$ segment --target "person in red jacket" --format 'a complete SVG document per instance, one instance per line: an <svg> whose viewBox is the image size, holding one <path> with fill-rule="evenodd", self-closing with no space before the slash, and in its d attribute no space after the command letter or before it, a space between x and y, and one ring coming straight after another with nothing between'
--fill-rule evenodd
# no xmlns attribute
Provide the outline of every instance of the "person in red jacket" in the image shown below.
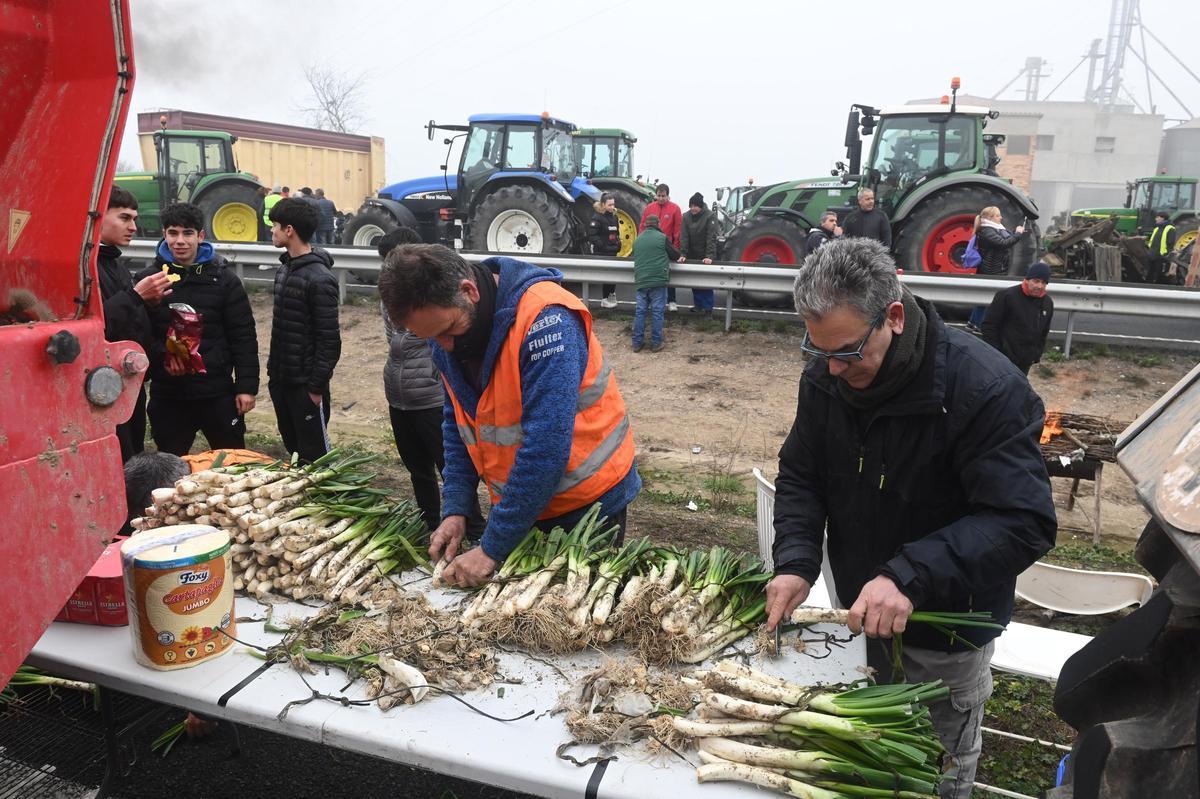
<svg viewBox="0 0 1200 799"><path fill-rule="evenodd" d="M657 216L659 221L659 228L674 248L678 250L680 246L680 234L682 219L682 212L679 206L670 200L670 190L668 184L661 183L656 186L656 200L648 204L645 209L638 230L639 234L645 230L648 217L652 215ZM668 310L674 312L678 310L676 299L676 291L674 287L668 287Z"/></svg>

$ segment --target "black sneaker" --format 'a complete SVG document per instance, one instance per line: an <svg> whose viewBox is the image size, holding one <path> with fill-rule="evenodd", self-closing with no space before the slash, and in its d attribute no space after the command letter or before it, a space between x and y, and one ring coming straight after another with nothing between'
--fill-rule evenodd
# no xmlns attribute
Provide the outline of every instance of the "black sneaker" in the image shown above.
<svg viewBox="0 0 1200 799"><path fill-rule="evenodd" d="M644 344L634 344L632 347L632 351L635 353L641 352L644 348Z"/></svg>
<svg viewBox="0 0 1200 799"><path fill-rule="evenodd" d="M664 344L660 343L659 344L655 344L651 346L651 353L658 353L664 349Z"/></svg>

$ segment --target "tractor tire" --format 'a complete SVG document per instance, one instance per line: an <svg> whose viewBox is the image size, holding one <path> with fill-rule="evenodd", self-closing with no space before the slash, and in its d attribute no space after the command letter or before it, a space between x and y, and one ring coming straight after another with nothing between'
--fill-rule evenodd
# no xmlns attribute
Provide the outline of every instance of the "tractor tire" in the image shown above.
<svg viewBox="0 0 1200 799"><path fill-rule="evenodd" d="M1183 221L1176 225L1177 235L1176 243L1169 258L1176 263L1175 273L1178 285L1183 285L1183 280L1189 267L1192 250L1200 234L1200 221L1194 218Z"/></svg>
<svg viewBox="0 0 1200 799"><path fill-rule="evenodd" d="M638 232L638 228L648 203L645 198L633 192L620 189L606 189L606 193L610 194L615 200L621 246L617 254L618 257L631 257L633 244Z"/></svg>
<svg viewBox="0 0 1200 799"><path fill-rule="evenodd" d="M477 204L471 216L467 237L471 250L485 252L513 252L529 254L558 254L572 252L572 209L546 191L526 184L505 185L484 196Z"/></svg>
<svg viewBox="0 0 1200 799"><path fill-rule="evenodd" d="M777 217L755 217L731 231L722 250L721 260L766 265L797 266L802 263L805 255L805 233L796 225ZM792 296L760 291L734 291L733 296L735 303L749 307L790 307L794 304Z"/></svg>
<svg viewBox="0 0 1200 799"><path fill-rule="evenodd" d="M212 241L258 242L260 205L256 187L245 183L225 183L205 192L195 203L204 215L207 239Z"/></svg>
<svg viewBox="0 0 1200 799"><path fill-rule="evenodd" d="M407 214L407 218L397 218L389 210L373 205L362 208L344 227L339 242L344 246L375 247L379 239L389 232L403 226L407 226L417 229L417 220L407 208L400 209Z"/></svg>
<svg viewBox="0 0 1200 799"><path fill-rule="evenodd" d="M972 273L962 268L962 256L972 235L975 216L984 208L994 205L1000 208L1006 227L1019 225L1024 211L1011 199L982 187L949 187L922 202L899 226L894 235L893 248L898 267L913 272ZM1040 239L1036 223L1032 222L1011 253L1009 275L1022 274L1039 257Z"/></svg>

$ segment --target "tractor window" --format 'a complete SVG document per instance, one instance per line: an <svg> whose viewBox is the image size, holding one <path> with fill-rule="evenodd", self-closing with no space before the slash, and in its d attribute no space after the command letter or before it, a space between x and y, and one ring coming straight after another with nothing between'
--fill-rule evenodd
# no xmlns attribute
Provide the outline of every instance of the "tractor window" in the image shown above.
<svg viewBox="0 0 1200 799"><path fill-rule="evenodd" d="M871 166L878 174L882 192L904 191L935 171L971 170L975 165L975 123L972 118L959 116L938 116L934 117L890 117L881 121Z"/></svg>
<svg viewBox="0 0 1200 799"><path fill-rule="evenodd" d="M202 162L201 141L193 138L171 138L166 149L168 163L169 199L186 201L201 176Z"/></svg>
<svg viewBox="0 0 1200 799"><path fill-rule="evenodd" d="M1196 188L1196 184L1179 184L1178 208L1183 209L1192 209L1196 207L1195 196Z"/></svg>
<svg viewBox="0 0 1200 799"><path fill-rule="evenodd" d="M594 177L613 177L620 173L615 173L616 159L616 140L609 138L595 140L595 166Z"/></svg>
<svg viewBox="0 0 1200 799"><path fill-rule="evenodd" d="M464 149L461 168L464 173L492 172L498 169L502 160L500 151L503 138L503 126L498 124L485 124L472 125L467 144Z"/></svg>
<svg viewBox="0 0 1200 799"><path fill-rule="evenodd" d="M1149 192L1150 184L1146 182L1139 182L1136 187L1136 192L1132 207L1136 209L1140 209L1149 207Z"/></svg>
<svg viewBox="0 0 1200 799"><path fill-rule="evenodd" d="M618 177L634 178L633 165L633 149L632 144L623 139L618 142Z"/></svg>
<svg viewBox="0 0 1200 799"><path fill-rule="evenodd" d="M1155 211L1162 210L1177 210L1180 206L1178 202L1178 184L1172 183L1155 183L1152 195L1152 206Z"/></svg>
<svg viewBox="0 0 1200 799"><path fill-rule="evenodd" d="M225 162L223 143L221 140L209 139L204 141L203 145L204 157L204 170L205 174L209 174L222 173L232 171Z"/></svg>
<svg viewBox="0 0 1200 799"><path fill-rule="evenodd" d="M543 164L565 185L570 183L578 173L579 166L575 159L575 154L571 144L572 138L569 132L561 129L553 128L547 128L544 133L545 139L545 151L543 157ZM600 170L601 155L604 151L600 142L597 142L597 174L603 174Z"/></svg>
<svg viewBox="0 0 1200 799"><path fill-rule="evenodd" d="M582 172L589 176L594 174L593 156L594 150L594 140L590 139L575 139L574 143L576 154L576 160L579 165Z"/></svg>
<svg viewBox="0 0 1200 799"><path fill-rule="evenodd" d="M540 163L538 152L538 133L536 128L529 126L519 126L511 125L508 129L504 162L504 167L511 169L538 169Z"/></svg>

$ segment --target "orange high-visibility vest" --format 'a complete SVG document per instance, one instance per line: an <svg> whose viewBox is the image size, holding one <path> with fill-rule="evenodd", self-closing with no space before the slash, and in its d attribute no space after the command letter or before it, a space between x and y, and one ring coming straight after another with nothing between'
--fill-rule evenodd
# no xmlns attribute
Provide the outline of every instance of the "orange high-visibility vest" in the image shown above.
<svg viewBox="0 0 1200 799"><path fill-rule="evenodd" d="M449 381L445 381L454 411L459 434L476 469L488 488L493 505L500 502L524 435L521 423L523 411L520 360L525 339L541 312L549 305L560 305L581 315L588 340L588 360L580 386L567 468L552 498L537 518L548 519L590 505L625 478L633 464L635 450L627 412L614 375L606 361L601 344L593 332L591 315L581 301L552 281L542 281L527 288L518 303L515 321L500 349L488 384L483 390L473 419L455 397Z"/></svg>

